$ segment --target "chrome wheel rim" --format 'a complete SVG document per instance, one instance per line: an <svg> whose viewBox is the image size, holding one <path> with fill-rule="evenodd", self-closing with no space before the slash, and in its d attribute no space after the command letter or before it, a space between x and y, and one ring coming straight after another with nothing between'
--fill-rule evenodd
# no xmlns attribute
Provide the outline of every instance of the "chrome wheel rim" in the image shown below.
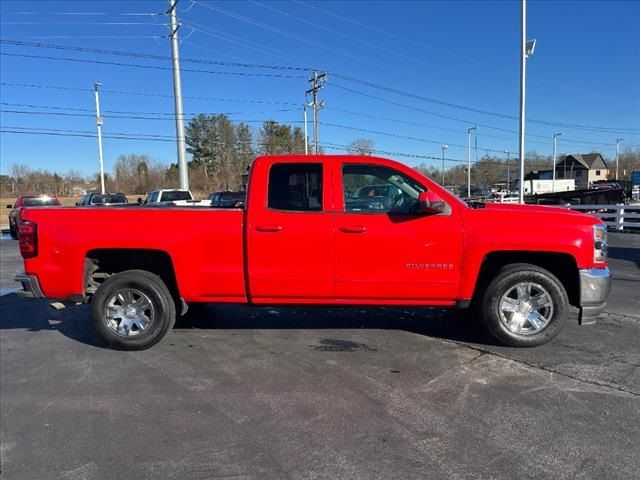
<svg viewBox="0 0 640 480"><path fill-rule="evenodd" d="M154 319L154 310L153 305L149 297L144 293L139 290L131 288L127 288L116 291L107 301L104 314L105 322L107 327L119 336L128 338L137 336L148 330Z"/></svg>
<svg viewBox="0 0 640 480"><path fill-rule="evenodd" d="M545 288L538 284L530 282L521 282L508 289L501 298L499 305L500 318L504 326L513 333L521 335L532 335L538 333L547 327L554 315L554 307L551 295Z"/></svg>

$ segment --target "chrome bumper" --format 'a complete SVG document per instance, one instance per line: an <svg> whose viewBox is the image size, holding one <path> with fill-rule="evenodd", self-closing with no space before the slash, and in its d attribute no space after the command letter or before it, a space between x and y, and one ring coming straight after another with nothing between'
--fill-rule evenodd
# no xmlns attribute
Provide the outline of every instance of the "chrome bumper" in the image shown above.
<svg viewBox="0 0 640 480"><path fill-rule="evenodd" d="M21 274L16 274L15 281L22 284L23 290L17 293L18 297L41 298L45 297L39 284L37 277L33 275L23 273Z"/></svg>
<svg viewBox="0 0 640 480"><path fill-rule="evenodd" d="M580 285L579 325L595 324L596 319L604 310L606 306L606 301L610 292L611 284L611 275L608 268L595 269L584 269L579 271Z"/></svg>

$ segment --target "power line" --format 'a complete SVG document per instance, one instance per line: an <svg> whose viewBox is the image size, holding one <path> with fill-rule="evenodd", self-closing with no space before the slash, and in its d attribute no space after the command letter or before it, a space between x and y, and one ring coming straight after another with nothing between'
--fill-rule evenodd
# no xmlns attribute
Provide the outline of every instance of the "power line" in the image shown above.
<svg viewBox="0 0 640 480"><path fill-rule="evenodd" d="M9 134L38 135L72 137L96 138L98 134L92 133L77 133L46 131L29 131L13 129L10 127L4 127L0 127L0 133ZM126 140L162 141L163 142L173 142L173 139L139 137L127 135L120 135L104 134L103 138Z"/></svg>
<svg viewBox="0 0 640 480"><path fill-rule="evenodd" d="M513 133L518 134L517 130L498 127L491 125L466 119L458 118L450 115L442 114L428 110L412 105L406 104L357 90L332 82L331 84L332 88L336 88L361 96L379 101L385 103L423 113L437 117L462 123L466 125L473 124L485 128L508 133ZM533 134L526 134L530 137L533 137L547 139L551 137L543 135ZM611 132L599 132L608 134Z"/></svg>
<svg viewBox="0 0 640 480"><path fill-rule="evenodd" d="M78 133L82 133L93 134L93 131L78 130L68 129L62 129L39 127L5 126L7 125L3 125L2 128L29 131L44 131L61 132ZM174 139L174 135L152 134L139 133L125 132L109 132L110 134L115 135L126 135L144 137L154 137L170 139Z"/></svg>
<svg viewBox="0 0 640 480"><path fill-rule="evenodd" d="M37 22L0 22L0 25L69 25L95 25L118 26L168 26L168 23L161 23L139 22L50 22L39 21Z"/></svg>
<svg viewBox="0 0 640 480"><path fill-rule="evenodd" d="M423 138L405 135L396 133L374 130L340 124L325 122L321 122L320 125L339 128L373 134L398 138L426 143L441 144L446 143L442 141ZM464 145L451 143L447 143L451 147L468 148ZM503 153L503 150L488 149L484 150L499 153Z"/></svg>
<svg viewBox="0 0 640 480"><path fill-rule="evenodd" d="M5 11L2 15L36 15L77 16L165 16L165 12L155 13L151 12L141 13L119 12L35 12L23 11L17 12Z"/></svg>
<svg viewBox="0 0 640 480"><path fill-rule="evenodd" d="M517 116L470 107L417 94L338 73L332 72L332 76L354 83L359 84L391 93L448 107L510 120L518 120ZM165 60L171 57L135 52L128 52L81 47L29 42L24 42L0 39L0 43L39 48L45 48L111 55L126 56L150 59ZM533 119L527 119L528 122L557 127L605 133L614 133L618 132L629 133L640 133L640 129L636 129L592 126ZM303 71L308 69L303 67L232 62L186 58L181 61L194 63L220 65L247 68L257 68L283 70ZM494 128L500 130L505 130L471 121L467 119L459 119L445 115L429 112L430 114L466 123L474 123L487 128ZM338 88L356 93L356 91L337 84ZM227 74L244 75L241 71ZM204 73L222 73L220 72L210 72L198 71ZM221 9L215 7L210 7L216 11ZM145 66L141 68L157 68ZM257 76L262 74L250 74ZM357 93L364 95L361 91ZM272 9L274 7L264 7ZM72 60L81 61L77 59Z"/></svg>
<svg viewBox="0 0 640 480"><path fill-rule="evenodd" d="M208 112L184 113L183 116L191 116L206 115L210 116L215 115L228 115L251 114L262 114L288 112L298 109L290 108L285 109L281 109L264 111L249 111L227 112ZM15 103L0 102L0 105L15 107L35 108L39 108L57 110L64 110L84 112L95 112L94 110L82 108L55 106ZM107 110L102 110L103 112L108 113L127 115L164 116L175 117L175 112L155 112L133 111Z"/></svg>
<svg viewBox="0 0 640 480"><path fill-rule="evenodd" d="M327 110L344 113L351 115L374 119L401 124L410 125L429 128L461 134L464 131L460 129L449 128L418 122L394 118L378 115L368 114L361 112L332 107ZM562 140L565 143L572 143L585 144L597 146L605 146L609 145L608 143L587 141L583 140L571 139L566 138ZM515 141L515 137L511 137L499 135L495 135L483 133L476 133L477 136L487 138L493 138L511 141ZM536 140L529 140L529 143L548 144L548 141ZM548 138L545 136L539 135L540 138ZM528 137L533 135L531 134L527 134Z"/></svg>
<svg viewBox="0 0 640 480"><path fill-rule="evenodd" d="M298 106L300 104L295 102L273 101L246 99L236 99L217 97L186 96L182 98L205 101L214 101L238 103L246 103L265 104ZM50 85L35 84L15 83L1 82L0 86L6 86L23 88L46 89L93 92L93 89L77 87L54 86ZM102 89L101 92L114 94L140 96L168 98L173 98L173 95L164 94L149 92L123 91Z"/></svg>
<svg viewBox="0 0 640 480"><path fill-rule="evenodd" d="M61 50L119 56L123 56L157 60L171 60L172 56L165 56L146 53L92 48L75 46L52 44L37 42L28 42L9 40L2 38L0 42L9 45ZM188 58L181 58L181 62L201 64L249 68L257 68L278 70L301 71L308 71L308 68L292 66L231 62L212 60Z"/></svg>
<svg viewBox="0 0 640 480"><path fill-rule="evenodd" d="M40 55L19 54L4 52L0 52L0 55L36 59L41 59L59 61L66 61L80 63L85 63L136 68L162 70L171 70L171 67L166 67L154 65L146 65L105 61L81 59L65 57L56 57ZM182 71L194 73L201 73L221 75L239 76L244 77L266 77L275 78L302 79L307 77L300 75L280 74L268 73L238 72L202 70L186 69L182 69Z"/></svg>
<svg viewBox="0 0 640 480"><path fill-rule="evenodd" d="M354 83L363 85L388 92L418 100L424 101L471 112L486 115L512 120L519 120L517 116L470 107L416 94L391 87L348 76L333 72L331 72L332 76ZM614 133L617 132L640 132L640 129L634 129L611 127L593 126L537 120L529 118L528 122L560 127L593 131L601 131Z"/></svg>
<svg viewBox="0 0 640 480"><path fill-rule="evenodd" d="M258 44L234 35L216 30L188 20L183 20L182 23L187 27L199 33L230 43L268 55L287 60L293 59L304 62L306 60L287 54L281 50L262 44Z"/></svg>
<svg viewBox="0 0 640 480"><path fill-rule="evenodd" d="M53 112L49 111L21 110L14 110L0 109L0 113L7 114L30 115L55 116L84 117L95 117L95 114L74 112L61 112L57 111ZM136 120L149 120L174 121L174 118L168 117L138 116L134 115L102 115L106 118ZM234 119L235 122L245 123L254 122L276 121L271 119L257 120L244 120ZM278 123L304 123L300 120L284 120L275 122ZM239 114L245 114L249 112L236 112Z"/></svg>
<svg viewBox="0 0 640 480"><path fill-rule="evenodd" d="M382 155L387 155L391 157L399 157L412 158L426 160L434 160L441 161L441 157L431 156L433 155L414 154L410 153L375 149L371 149L371 152ZM350 146L346 145L324 142L320 144L323 148L327 148L335 150L340 150L349 151ZM478 163L489 165L493 165L506 166L506 162L484 159ZM446 161L455 163L466 164L467 160L445 157ZM552 168L552 165L530 165L534 168Z"/></svg>
<svg viewBox="0 0 640 480"><path fill-rule="evenodd" d="M473 58L469 57L453 52L444 50L414 39L410 38L361 22L346 17L300 0L295 0L298 4L352 24L374 31L378 33L422 47L432 50L441 54L454 57L480 66L514 75L518 73L517 71L502 67L485 63ZM557 82L552 82L542 79L538 76L530 76L539 83L566 88L569 86L565 83ZM594 95L604 97L601 92L587 90L571 84L570 89L580 91ZM628 101L628 98L619 98L624 101Z"/></svg>
<svg viewBox="0 0 640 480"><path fill-rule="evenodd" d="M294 19L295 21L304 23L328 32L333 35L336 35L361 44L371 48L374 48L394 56L395 57L401 57L409 60L427 65L432 65L432 64L421 59L407 55L401 52L392 50L361 39L327 27L320 25L315 21L310 21L303 18L278 9L266 4L253 0L249 0L253 3L261 7L272 11L284 16Z"/></svg>
<svg viewBox="0 0 640 480"><path fill-rule="evenodd" d="M366 24L320 8L303 1L296 0L297 3L325 14L370 30L389 36L393 38L418 45L418 46L432 50L442 54L451 56L479 65L506 72L513 73L510 70L480 62L472 58L460 55L456 53L443 50L419 41L415 40Z"/></svg>
<svg viewBox="0 0 640 480"><path fill-rule="evenodd" d="M314 47L323 49L331 52L354 60L373 65L386 70L390 70L387 66L376 62L368 58L353 54L344 50L337 49L312 41L307 38L273 26L233 12L223 9L219 7L204 3L198 0L192 0L192 2L198 5L209 9L216 12L272 32Z"/></svg>

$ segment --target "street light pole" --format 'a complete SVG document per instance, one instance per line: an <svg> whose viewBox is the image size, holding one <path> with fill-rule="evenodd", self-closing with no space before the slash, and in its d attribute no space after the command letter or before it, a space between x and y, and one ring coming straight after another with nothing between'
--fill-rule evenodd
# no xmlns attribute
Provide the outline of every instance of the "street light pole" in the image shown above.
<svg viewBox="0 0 640 480"><path fill-rule="evenodd" d="M557 137L562 135L562 133L554 133L553 136L553 166L552 187L552 193L556 192L555 191L556 171L556 153L557 141Z"/></svg>
<svg viewBox="0 0 640 480"><path fill-rule="evenodd" d="M445 150L448 149L448 145L444 144L443 144L441 148L442 148L442 186L445 187Z"/></svg>
<svg viewBox="0 0 640 480"><path fill-rule="evenodd" d="M520 104L519 139L519 155L520 161L519 184L519 202L524 204L524 172L525 150L525 116L526 94L526 61L528 57L534 53L536 40L526 41L526 0L521 0L521 59L520 82Z"/></svg>
<svg viewBox="0 0 640 480"><path fill-rule="evenodd" d="M468 137L468 161L467 184L467 197L470 198L471 169L471 132L478 129L475 125L474 127L470 127L467 129Z"/></svg>
<svg viewBox="0 0 640 480"><path fill-rule="evenodd" d="M99 159L100 171L101 193L104 194L105 192L104 169L102 143L101 127L104 121L100 114L99 88L102 84L98 82L94 83L95 95L96 117L97 134L98 142L98 151Z"/></svg>
<svg viewBox="0 0 640 480"><path fill-rule="evenodd" d="M615 180L618 181L619 169L619 143L625 139L623 138L618 138L620 139L616 139L616 167Z"/></svg>

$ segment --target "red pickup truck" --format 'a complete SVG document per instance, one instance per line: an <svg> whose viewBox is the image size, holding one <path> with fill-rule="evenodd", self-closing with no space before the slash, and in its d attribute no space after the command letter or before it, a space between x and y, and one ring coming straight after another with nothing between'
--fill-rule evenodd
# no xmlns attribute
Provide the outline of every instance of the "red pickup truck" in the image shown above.
<svg viewBox="0 0 640 480"><path fill-rule="evenodd" d="M116 349L144 349L158 342L173 326L177 313L184 314L189 305L207 303L247 303L257 305L371 305L473 307L480 321L497 340L511 346L539 346L557 335L565 322L571 304L579 309L579 323L592 323L604 309L611 284L606 258L606 227L596 218L553 207L490 204L468 205L431 180L401 163L374 156L269 156L256 159L251 169L246 208L158 208L142 206L26 208L21 218L19 244L26 271L17 277L28 296L66 299L73 302L91 302L93 321L98 334Z"/></svg>

